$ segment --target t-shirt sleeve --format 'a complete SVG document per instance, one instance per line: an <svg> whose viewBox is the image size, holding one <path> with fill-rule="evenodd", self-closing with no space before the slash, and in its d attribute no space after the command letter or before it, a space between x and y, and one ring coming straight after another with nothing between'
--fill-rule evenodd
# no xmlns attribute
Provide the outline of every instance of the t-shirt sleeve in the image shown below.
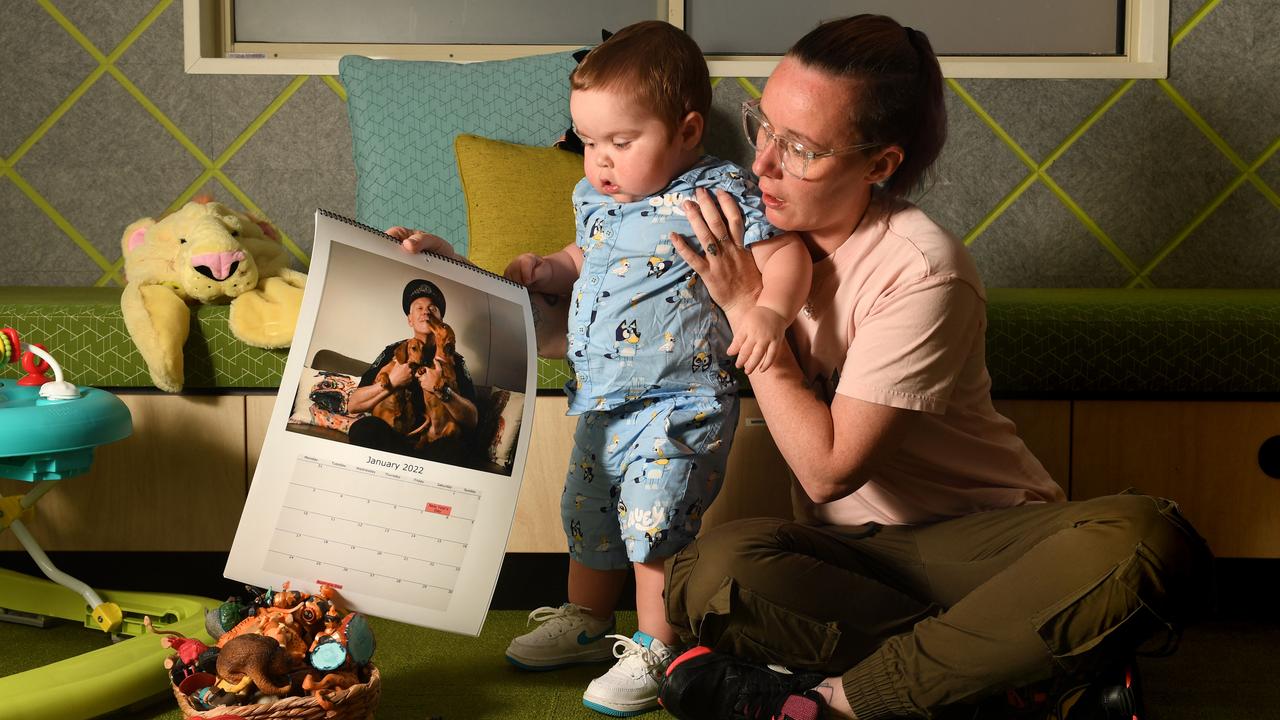
<svg viewBox="0 0 1280 720"><path fill-rule="evenodd" d="M969 359L975 342L981 342L985 328L985 302L969 284L956 279L931 278L899 290L876 306L856 327L836 389L839 394L893 407L936 413L944 413L956 383Z"/></svg>

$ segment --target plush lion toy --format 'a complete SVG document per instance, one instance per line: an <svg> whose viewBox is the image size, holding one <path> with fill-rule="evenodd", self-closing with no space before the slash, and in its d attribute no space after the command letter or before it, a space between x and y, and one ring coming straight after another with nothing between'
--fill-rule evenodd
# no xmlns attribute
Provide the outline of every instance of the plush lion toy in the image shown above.
<svg viewBox="0 0 1280 720"><path fill-rule="evenodd" d="M190 321L189 303L230 303L229 325L234 336L250 345L265 348L284 348L291 343L307 275L287 268L290 259L275 227L268 221L252 217L215 202L197 199L159 220L146 217L131 224L124 230L122 245L127 283L120 301L126 326L148 367L153 383L163 391L180 392L184 377L182 348L188 336Z"/></svg>

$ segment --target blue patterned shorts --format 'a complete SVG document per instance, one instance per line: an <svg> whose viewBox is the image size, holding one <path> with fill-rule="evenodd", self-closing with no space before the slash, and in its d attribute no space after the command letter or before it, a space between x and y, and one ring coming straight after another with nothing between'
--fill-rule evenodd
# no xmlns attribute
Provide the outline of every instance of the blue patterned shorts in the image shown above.
<svg viewBox="0 0 1280 720"><path fill-rule="evenodd" d="M691 542L699 530L703 514L719 491L738 418L738 399L734 394L717 397L680 396L636 401L608 411L591 411L580 415L575 433L575 445L560 506L571 557L591 568L602 570L629 568L631 563L670 557Z"/></svg>

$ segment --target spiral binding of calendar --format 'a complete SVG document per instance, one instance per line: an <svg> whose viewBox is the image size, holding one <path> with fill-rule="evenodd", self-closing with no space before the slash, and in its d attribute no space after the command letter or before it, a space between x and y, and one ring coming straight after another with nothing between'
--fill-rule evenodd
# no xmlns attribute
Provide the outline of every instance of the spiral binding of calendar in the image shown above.
<svg viewBox="0 0 1280 720"><path fill-rule="evenodd" d="M422 252L429 257L454 264L483 275L523 289L523 285L504 276L484 269L470 263L454 258L426 251ZM401 241L382 231L337 213L320 208L318 212L327 217L361 229L384 238L399 245Z"/></svg>

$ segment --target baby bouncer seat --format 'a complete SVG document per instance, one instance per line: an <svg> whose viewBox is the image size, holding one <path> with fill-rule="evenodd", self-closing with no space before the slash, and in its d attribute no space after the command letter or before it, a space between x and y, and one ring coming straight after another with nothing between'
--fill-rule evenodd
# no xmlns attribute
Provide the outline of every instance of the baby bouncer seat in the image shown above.
<svg viewBox="0 0 1280 720"><path fill-rule="evenodd" d="M215 601L196 597L150 593L97 591L55 567L26 527L38 500L59 482L88 472L96 447L120 440L132 434L131 412L119 398L101 389L76 386L65 380L61 366L42 346L24 343L14 329L3 327L0 331L0 369L19 360L26 375L20 378L0 377L0 477L30 483L31 489L23 495L0 497L0 532L11 531L48 579L0 569L0 620L41 626L53 617L77 622L119 641L80 655L0 679L0 720L78 720L97 716L168 691L168 678L162 663L168 652L154 636L143 637L143 616L151 616L156 627L202 638L205 609L218 606ZM0 647L0 653L19 653L22 647ZM54 379L45 375L52 368Z"/></svg>

